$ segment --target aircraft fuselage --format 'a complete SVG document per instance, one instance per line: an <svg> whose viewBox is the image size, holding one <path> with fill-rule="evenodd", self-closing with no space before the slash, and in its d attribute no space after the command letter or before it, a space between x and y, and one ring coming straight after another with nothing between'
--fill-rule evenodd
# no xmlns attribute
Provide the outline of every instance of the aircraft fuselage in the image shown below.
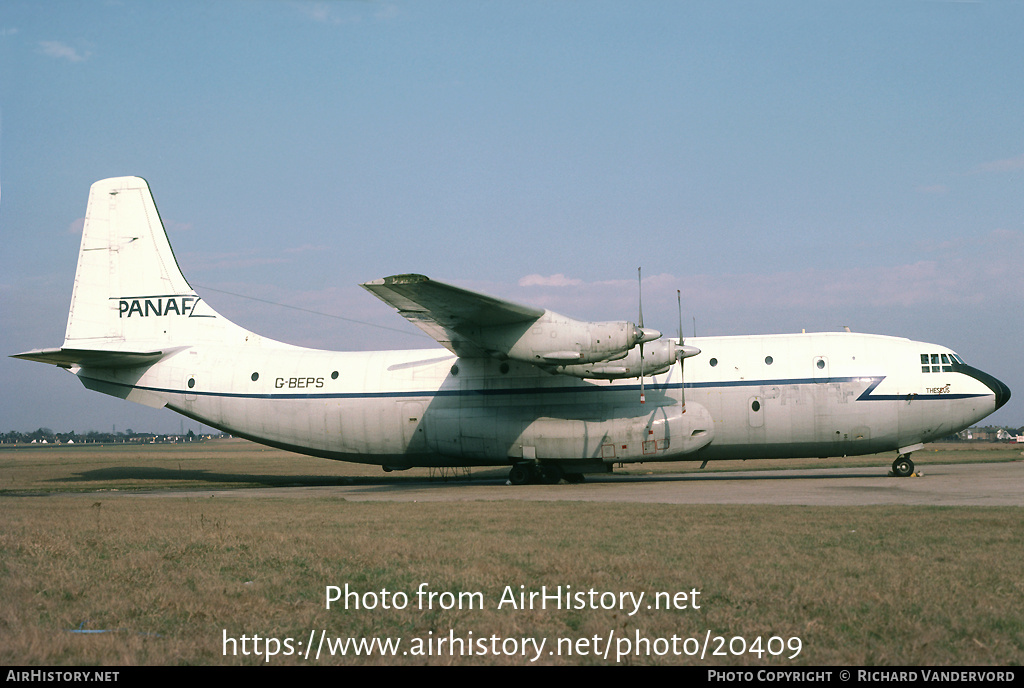
<svg viewBox="0 0 1024 688"><path fill-rule="evenodd" d="M695 338L686 340L703 351L685 363L686 414L680 414L680 364L645 381L645 403L641 405L639 380L590 381L546 373L529 364L480 358L462 359L443 349L344 353L305 349L259 339L250 346L198 345L179 352L144 371L83 368L76 372L88 388L156 406L162 405L227 432L308 455L401 468L413 466L505 465L524 459L611 463L645 461L742 459L855 455L908 448L954 433L994 411L998 394L944 347L897 338L853 333L807 334ZM650 421L664 416L666 421L705 412L714 435L704 447L689 449L657 428L649 435ZM944 355L948 363L922 373L921 358ZM558 438L554 424L589 438ZM524 429L546 420L553 428L525 433ZM634 423L635 431L611 426ZM567 445L578 449L566 456Z"/></svg>

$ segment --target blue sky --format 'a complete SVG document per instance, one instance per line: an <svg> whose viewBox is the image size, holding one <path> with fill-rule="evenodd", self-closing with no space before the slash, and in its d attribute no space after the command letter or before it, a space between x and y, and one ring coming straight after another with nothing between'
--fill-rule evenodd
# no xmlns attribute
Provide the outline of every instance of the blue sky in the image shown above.
<svg viewBox="0 0 1024 688"><path fill-rule="evenodd" d="M416 272L587 319L634 319L636 267L643 265L645 324L676 331L675 289L682 289L687 330L706 335L851 329L941 343L1008 384L1016 394L990 422L1024 425L1024 370L1021 353L1024 288L1024 2L454 2L116 1L6 2L0 9L0 340L4 354L61 344L89 184L108 176L137 175L149 180L184 274L214 308L247 328L292 343L331 349L422 348L433 344L357 284L392 273ZM177 416L90 393L62 370L3 357L0 430L126 429L168 431L196 425ZM278 302L336 317L270 305Z"/></svg>

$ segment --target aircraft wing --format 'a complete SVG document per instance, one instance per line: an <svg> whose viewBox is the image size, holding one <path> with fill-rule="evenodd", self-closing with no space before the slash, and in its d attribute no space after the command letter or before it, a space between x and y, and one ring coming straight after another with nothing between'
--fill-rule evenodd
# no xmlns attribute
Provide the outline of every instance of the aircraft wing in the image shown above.
<svg viewBox="0 0 1024 688"><path fill-rule="evenodd" d="M494 350L487 346L487 337L483 332L488 328L501 328L512 326L526 328L545 314L545 310L513 303L430 279L419 274L402 274L379 279L360 285L396 309L400 314L455 354L468 357L490 355Z"/></svg>

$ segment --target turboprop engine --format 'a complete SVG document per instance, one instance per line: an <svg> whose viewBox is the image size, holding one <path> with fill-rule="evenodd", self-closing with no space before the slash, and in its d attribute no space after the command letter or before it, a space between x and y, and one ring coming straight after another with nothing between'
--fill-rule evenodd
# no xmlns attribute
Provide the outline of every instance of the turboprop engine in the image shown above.
<svg viewBox="0 0 1024 688"><path fill-rule="evenodd" d="M701 349L687 345L681 345L672 339L648 344L642 349L636 347L625 356L619 359L602 361L590 364L561 365L554 370L559 373L587 379L622 379L661 374L669 370L676 361L699 354Z"/></svg>
<svg viewBox="0 0 1024 688"><path fill-rule="evenodd" d="M598 363L627 358L633 349L643 343L653 341L661 337L661 332L624 321L600 322L588 322L575 320L550 311L546 312L526 327L513 325L485 328L466 337L486 346L494 355L542 366Z"/></svg>

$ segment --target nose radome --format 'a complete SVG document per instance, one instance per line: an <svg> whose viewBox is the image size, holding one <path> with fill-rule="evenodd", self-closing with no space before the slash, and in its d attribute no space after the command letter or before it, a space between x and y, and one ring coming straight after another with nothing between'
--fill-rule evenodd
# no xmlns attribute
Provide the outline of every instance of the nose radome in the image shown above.
<svg viewBox="0 0 1024 688"><path fill-rule="evenodd" d="M1007 403L1011 395L1010 389L1005 384L991 376L991 380L994 385L990 383L986 383L994 391L996 398L996 405L995 407L997 410Z"/></svg>
<svg viewBox="0 0 1024 688"><path fill-rule="evenodd" d="M1010 389L1003 383L993 376L970 366L965 365L961 366L957 366L956 369L978 380L991 389L995 396L995 410L997 410L1007 403L1011 395Z"/></svg>

